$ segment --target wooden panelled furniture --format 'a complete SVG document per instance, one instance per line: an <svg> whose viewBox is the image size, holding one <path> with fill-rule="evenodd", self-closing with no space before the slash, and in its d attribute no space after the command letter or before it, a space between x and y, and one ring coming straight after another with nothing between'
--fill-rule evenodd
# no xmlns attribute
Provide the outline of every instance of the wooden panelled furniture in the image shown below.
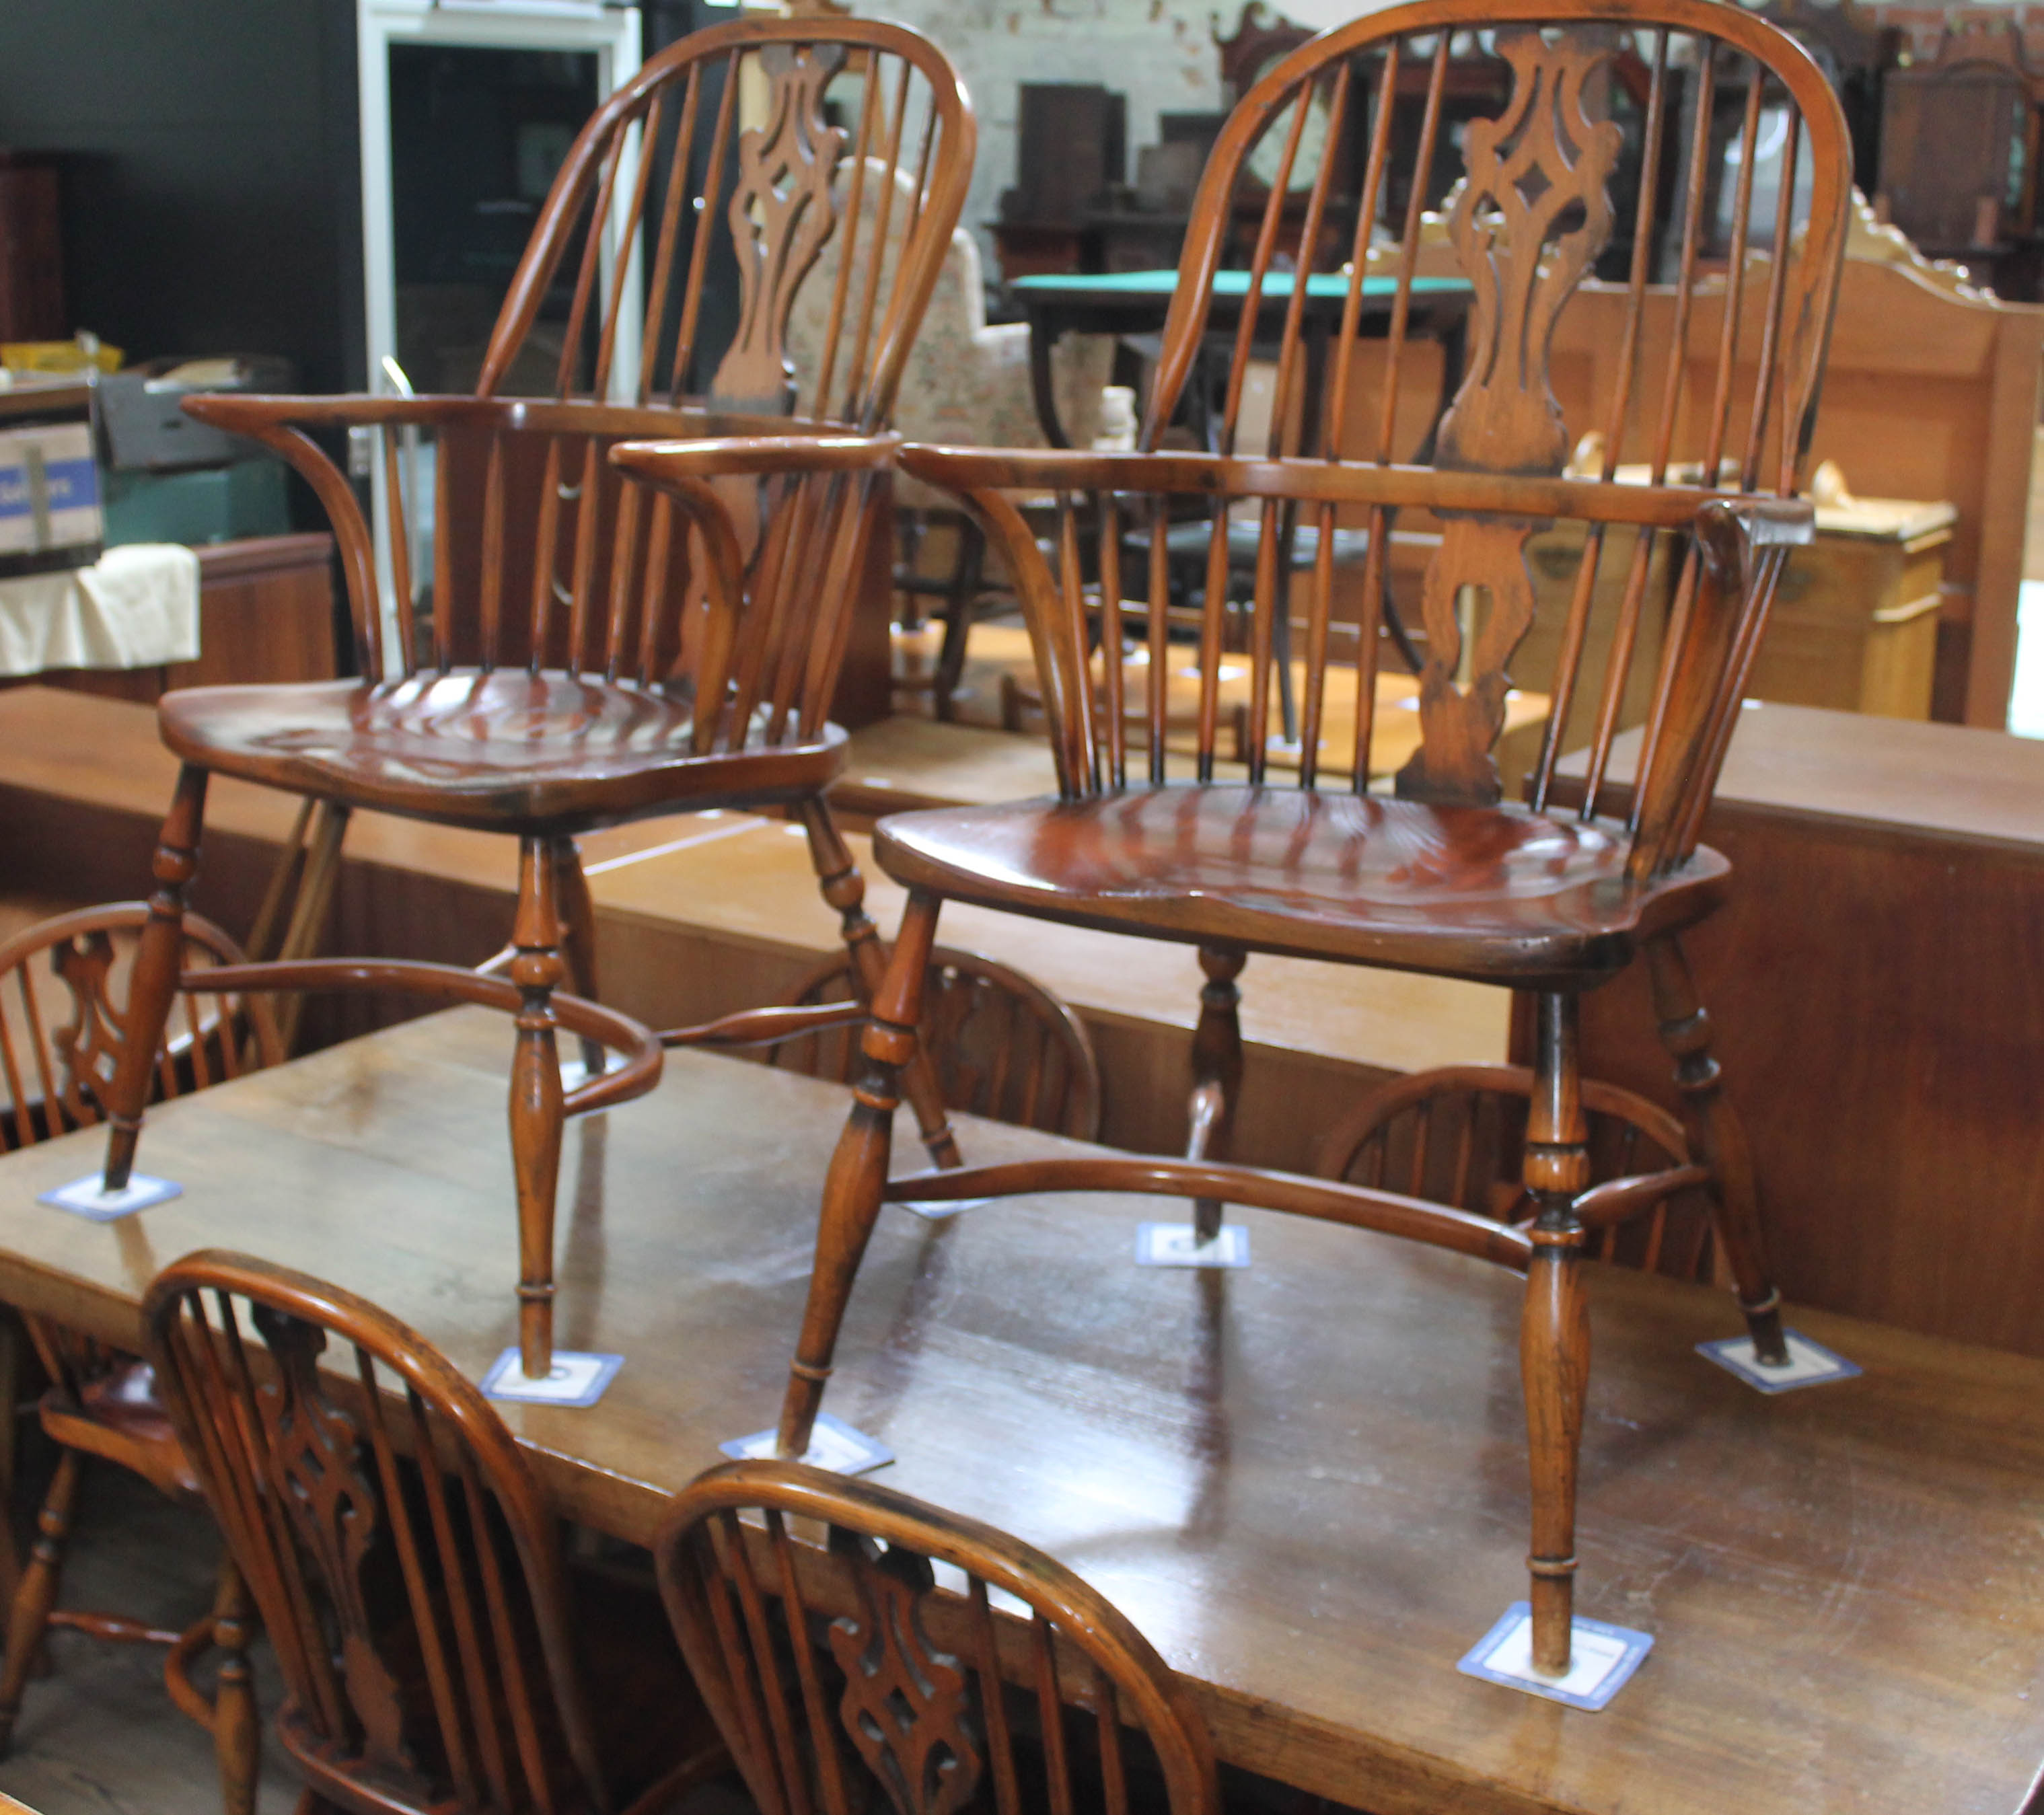
<svg viewBox="0 0 2044 1815"><path fill-rule="evenodd" d="M1812 531L1796 489L1816 401L1844 237L1850 167L1838 104L1807 55L1773 28L1723 6L1667 0L1623 9L1648 52L1646 92L1620 120L1603 8L1512 0L1481 9L1421 0L1323 34L1281 64L1239 103L1208 166L1143 432L1152 451L1199 346L1244 160L1260 137L1282 135L1272 198L1286 195L1308 115L1325 92L1333 144L1350 108L1371 141L1358 236L1368 233L1393 162L1433 158L1433 125L1404 148L1389 142L1399 69L1425 58L1427 121L1438 125L1454 25L1491 25L1514 86L1500 118L1470 125L1452 237L1477 290L1468 368L1424 468L1389 459L1395 394L1385 397L1375 460L1335 458L1347 409L1349 332L1317 412L1293 408L1302 369L1295 279L1267 443L1235 444L1244 353L1257 308L1244 305L1238 357L1213 456L903 450L907 470L965 495L1018 581L1035 641L1060 789L1057 799L890 819L875 834L878 861L910 891L902 929L863 1044L868 1064L828 1181L811 1288L778 1430L783 1454L805 1453L860 1261L883 1203L1081 1188L1193 1198L1201 1235L1217 1230L1222 1199L1390 1231L1525 1272L1522 1371L1532 1456L1534 1663L1558 1672L1570 1660L1576 1472L1589 1357L1582 1257L1595 1233L1702 1184L1760 1357L1785 1358L1746 1161L1676 935L1718 904L1727 866L1696 839L1785 554ZM949 899L1198 946L1205 974L1188 1160L1057 1158L889 1179L891 1126L942 903ZM1538 1212L1513 1226L1383 1190L1231 1167L1223 1161L1239 1057L1235 978L1258 950L1466 977L1536 993L1539 1024L1523 1179ZM1700 144L1674 222L1658 217L1675 70L1740 80L1745 155L1731 221L1731 265L1746 265L1762 111L1785 121L1773 193L1792 198L1807 168L1808 220L1777 209L1762 293L1723 307L1712 381L1685 386L1681 360L1624 360L1600 474L1561 478L1573 441L1547 384L1547 336L1610 232L1621 164L1637 174L1627 351L1639 356L1648 251L1666 228L1681 254L1678 307L1690 308L1702 232ZM1589 525L1563 654L1546 686L1564 723L1577 687L1601 700L1592 769L1600 775L1627 675L1647 562L1658 539L1679 550L1681 576L1655 677L1647 780L1627 822L1549 810L1557 740L1549 738L1523 806L1505 803L1489 748L1504 723L1508 658L1531 616L1526 543L1557 518ZM1316 788L1324 697L1338 685L1358 694L1355 751L1367 753L1377 638L1366 633L1352 677L1328 670L1327 575L1337 508L1356 506L1373 540L1366 627L1377 622L1390 513L1407 503L1431 507L1447 526L1423 594L1428 654L1418 703L1423 740L1389 798L1366 793L1367 759L1344 761ZM1681 1083L1691 1163L1589 1188L1576 1033L1578 996L1645 955ZM1199 499L1212 524L1198 746L1189 782L1174 780L1163 732L1168 505ZM1322 549L1307 628L1301 787L1262 787L1273 696L1273 622L1289 595L1279 549L1293 521L1316 524ZM1246 786L1214 782L1224 571L1235 508L1259 520ZM1577 672L1581 632L1612 528L1628 529L1631 597L1604 674ZM1086 650L1093 617L1102 647L1148 632L1147 702L1128 701L1120 663L1094 677ZM1612 482L1633 412L1653 426L1651 484ZM1051 489L1067 500L1048 561L1012 497ZM1268 276L1281 209L1266 203L1249 278L1253 298ZM1331 159L1312 173L1303 244L1312 246L1332 178ZM1092 495L1097 566L1083 566L1074 493ZM1401 286L1411 281L1423 189L1402 219ZM1728 476L1717 489L1668 483L1676 458ZM1366 258L1349 248L1349 315L1359 309ZM1406 312L1395 312L1385 370L1396 374Z"/></svg>
<svg viewBox="0 0 2044 1815"><path fill-rule="evenodd" d="M25 1571L15 1569L11 1533L6 1539L6 1647L0 1663L0 1756L6 1751L47 1631L55 1625L111 1640L167 1644L166 1686L179 1707L213 1732L228 1815L248 1815L254 1809L260 1744L246 1648L253 1633L243 1584L225 1556L213 1608L181 1632L158 1629L125 1616L60 1608L57 1604L83 1468L94 1457L128 1468L174 1498L197 1504L200 1490L144 1362L31 1314L26 1329L52 1384L36 1407L41 1428L60 1452ZM18 1149L97 1124L103 1119L99 1099L129 1029L124 1007L137 937L150 917L140 902L88 908L35 925L0 946L0 1151ZM190 984L177 1023L159 1036L149 1081L153 1096L167 1100L281 1061L283 1048L266 1000L209 989L207 972L241 962L241 950L217 926L194 915L183 922L181 967ZM10 1338L0 1399L10 1417L3 1495L13 1487L12 1415L17 1377ZM191 1679L192 1663L215 1647L223 1654L215 1693L209 1698Z"/></svg>
<svg viewBox="0 0 2044 1815"><path fill-rule="evenodd" d="M763 1815L809 1809L842 1815L874 1805L870 1794L847 1786L869 1775L901 1815L928 1815L974 1805L986 1792L1001 1815L1038 1805L1121 1815L1161 1802L1171 1815L1220 1815L1220 1795L1211 1739L1185 1689L1124 1615L1055 1560L998 1530L874 1486L792 1463L740 1462L712 1469L681 1494L655 1547L663 1594L686 1656ZM824 1546L791 1539L789 1520L822 1522ZM1027 1625L994 1608L989 1589L1021 1603ZM936 1579L936 1562L965 1575L964 1592Z"/></svg>
<svg viewBox="0 0 2044 1815"><path fill-rule="evenodd" d="M726 1760L668 1635L632 1623L630 1598L577 1582L574 1613L556 1512L494 1408L418 1333L362 1299L299 1272L241 1255L204 1250L163 1270L144 1307L151 1356L204 1492L262 1616L287 1687L276 1731L309 1788L308 1805L379 1815L662 1809Z"/></svg>
<svg viewBox="0 0 2044 1815"><path fill-rule="evenodd" d="M659 1046L645 1029L580 1005L597 994L590 904L574 835L682 806L784 805L799 815L863 983L878 977L879 950L859 903L863 887L823 804L844 739L824 718L883 489L886 422L906 352L949 244L972 161L973 117L954 71L926 40L884 24L755 19L707 29L654 57L590 120L560 170L512 283L472 398L194 398L190 412L263 443L291 461L321 497L339 536L363 680L317 685L190 689L161 702L161 735L184 764L154 865L157 886L136 980L134 1044L109 1087L108 1186L129 1177L139 1135L150 1034L176 993L179 915L197 859L208 776L232 774L321 803L320 850L336 851L348 812L362 806L519 838L521 878L510 947L478 972L409 962L296 960L237 974L237 988L402 989L491 1004L517 1017L509 1122L517 1164L521 1360L529 1376L549 1371L554 1200L563 1119L644 1091L658 1074ZM387 587L352 487L305 432L346 426L376 430L394 518ZM573 277L552 398L531 401L499 393L555 284ZM843 239L825 337L813 369L795 372L786 340L790 309L833 227ZM410 570L403 434L438 436L432 572ZM713 244L728 238L743 292L739 328L726 349L697 346L699 305ZM605 455L620 437L712 436L663 462L658 497L621 480ZM601 246L615 217L628 244L646 228L647 298L628 294L626 260L606 275ZM555 1039L560 1025L581 1034L587 1072L619 1047L628 1061L564 1091ZM876 153L885 185L877 228L855 248L863 181ZM916 172L911 219L889 232L897 170ZM918 1090L934 1153L947 1151L934 1090ZM762 90L765 121L733 130L741 92ZM833 177L847 157L853 175L842 224L832 217ZM694 386L708 395L707 412L674 402ZM635 372L620 358L636 330L642 344ZM708 155L697 155L698 122L713 121Z"/></svg>

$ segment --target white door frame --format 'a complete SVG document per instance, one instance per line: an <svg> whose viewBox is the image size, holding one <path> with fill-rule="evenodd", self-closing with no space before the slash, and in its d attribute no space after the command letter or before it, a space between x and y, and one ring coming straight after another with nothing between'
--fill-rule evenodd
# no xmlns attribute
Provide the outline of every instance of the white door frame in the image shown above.
<svg viewBox="0 0 2044 1815"><path fill-rule="evenodd" d="M595 53L599 103L637 71L642 63L640 16L636 6L606 3L606 0L357 0L366 353L369 389L388 391L382 360L397 353L389 52L394 44L421 44ZM639 148L636 127L624 148L601 247L601 282L607 289L622 240ZM617 323L609 391L613 400L628 401L636 395L640 355L640 310L627 306ZM375 459L370 466L377 570L385 605L386 640L394 635L388 539L390 516L382 459ZM641 282L640 248L636 239L628 248L627 296L635 294Z"/></svg>

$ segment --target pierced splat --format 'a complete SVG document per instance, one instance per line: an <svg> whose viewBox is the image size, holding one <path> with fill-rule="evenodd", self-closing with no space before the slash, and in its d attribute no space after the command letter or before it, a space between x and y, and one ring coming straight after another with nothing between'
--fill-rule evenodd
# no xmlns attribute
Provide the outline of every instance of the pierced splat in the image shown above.
<svg viewBox="0 0 2044 1815"><path fill-rule="evenodd" d="M823 92L847 60L843 45L772 44L762 50L759 61L770 79L767 124L740 133L728 221L739 265L741 290L740 326L709 387L712 401L722 408L782 414L793 405L797 379L786 347L789 319L797 292L836 226L832 185L848 134L825 123Z"/></svg>
<svg viewBox="0 0 2044 1815"><path fill-rule="evenodd" d="M840 1711L845 1730L901 1815L951 1815L972 1799L982 1774L982 1753L966 1673L955 1657L933 1648L923 1629L921 1607L935 1586L928 1560L898 1547L878 1553L872 1541L840 1529L832 1533L832 1548L853 1560L861 1601L860 1617L840 1617L828 1628L828 1644L846 1679Z"/></svg>
<svg viewBox="0 0 2044 1815"><path fill-rule="evenodd" d="M60 1064L58 1102L75 1126L98 1120L102 1113L100 1092L111 1079L121 1041L122 1023L112 1003L107 987L115 958L112 939L102 929L60 943L52 949L53 969L71 992L74 1019L53 1032L51 1042Z"/></svg>
<svg viewBox="0 0 2044 1815"><path fill-rule="evenodd" d="M363 1759L371 1769L410 1776L417 1767L404 1738L402 1712L397 1683L377 1648L364 1579L365 1564L383 1531L379 1502L364 1468L362 1433L327 1396L318 1379L317 1358L327 1345L325 1330L258 1303L250 1307L254 1322L277 1363L276 1377L258 1388L257 1402L266 1428L273 1491L299 1545L315 1560L317 1577L328 1588L344 1691L361 1729Z"/></svg>
<svg viewBox="0 0 2044 1815"><path fill-rule="evenodd" d="M1439 428L1437 466L1534 475L1559 474L1570 451L1566 426L1549 382L1550 343L1559 311L1608 238L1612 217L1607 186L1623 144L1616 124L1590 117L1586 90L1611 59L1610 49L1566 33L1551 44L1534 31L1500 35L1496 49L1513 68L1513 94L1500 119L1469 122L1466 144L1467 181L1450 221L1450 233L1462 268L1475 289L1467 374Z"/></svg>
<svg viewBox="0 0 2044 1815"><path fill-rule="evenodd" d="M1549 380L1550 344L1558 312L1610 236L1611 210L1607 186L1623 144L1617 125L1591 117L1588 90L1612 58L1609 48L1566 33L1551 44L1535 31L1500 35L1496 48L1514 71L1513 94L1500 119L1470 122L1465 148L1468 178L1450 220L1450 238L1476 292L1468 372L1439 428L1437 466L1530 476L1559 474L1569 455L1568 428ZM1429 566L1422 603L1429 654L1420 680L1423 745L1397 778L1403 797L1483 805L1499 800L1502 787L1492 749L1505 720L1508 659L1532 622L1536 597L1525 558L1527 539L1546 524L1539 519L1462 516L1443 512L1443 542ZM1466 685L1458 684L1466 631L1457 604L1475 599L1476 635Z"/></svg>

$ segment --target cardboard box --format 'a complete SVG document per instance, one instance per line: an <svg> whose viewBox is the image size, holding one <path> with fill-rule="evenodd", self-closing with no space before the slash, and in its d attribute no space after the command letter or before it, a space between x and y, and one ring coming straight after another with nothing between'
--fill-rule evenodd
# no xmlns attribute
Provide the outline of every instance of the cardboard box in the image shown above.
<svg viewBox="0 0 2044 1815"><path fill-rule="evenodd" d="M0 428L0 576L89 566L99 558L105 535L101 496L90 425L82 420Z"/></svg>

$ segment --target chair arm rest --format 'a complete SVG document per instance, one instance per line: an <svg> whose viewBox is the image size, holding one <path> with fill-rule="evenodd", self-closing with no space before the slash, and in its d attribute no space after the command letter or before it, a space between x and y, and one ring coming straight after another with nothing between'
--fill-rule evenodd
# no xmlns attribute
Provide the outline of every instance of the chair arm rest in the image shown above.
<svg viewBox="0 0 2044 1815"><path fill-rule="evenodd" d="M665 489L674 481L788 474L823 474L873 471L889 467L900 441L897 436L818 433L808 435L785 434L622 443L610 451L611 463L634 479Z"/></svg>
<svg viewBox="0 0 2044 1815"><path fill-rule="evenodd" d="M231 432L255 435L282 428L403 427L582 434L615 438L671 439L681 432L703 436L774 436L786 432L786 419L721 413L687 404L632 407L600 401L450 395L390 396L358 393L317 396L293 396L221 392L198 393L183 400L186 414Z"/></svg>

